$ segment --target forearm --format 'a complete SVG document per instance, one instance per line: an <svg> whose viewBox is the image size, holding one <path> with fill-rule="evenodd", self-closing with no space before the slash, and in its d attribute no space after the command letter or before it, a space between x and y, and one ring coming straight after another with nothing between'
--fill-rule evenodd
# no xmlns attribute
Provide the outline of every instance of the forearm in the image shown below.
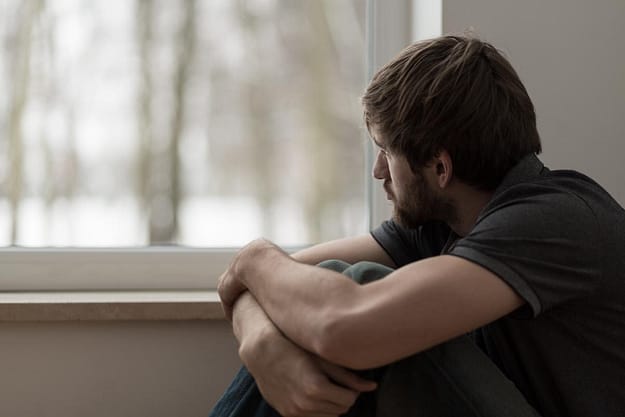
<svg viewBox="0 0 625 417"><path fill-rule="evenodd" d="M313 265L329 259L339 259L349 263L354 263L365 260L388 264L393 264L388 256L369 234L360 236L340 239L316 245L294 253L291 257L301 263ZM248 293L244 293L236 304L233 319L233 330L241 346L247 340L249 346L256 337L259 329L266 331L272 330L277 335L284 337L271 321L253 296Z"/></svg>
<svg viewBox="0 0 625 417"><path fill-rule="evenodd" d="M290 256L268 242L256 241L242 249L220 280L220 294L227 316L231 313L232 303L242 294L243 299L237 304L233 323L237 337L242 344L257 337L257 329L271 329L306 349L323 356L324 344L327 339L328 330L348 301L353 301L358 286L342 274L325 269L308 266L329 259L338 259L351 263L365 260L392 265L392 261L370 234L343 239L311 247ZM246 283L242 283L242 270L247 270L252 279ZM246 285L250 287L253 297L246 295ZM279 256L272 258L263 256L271 252ZM271 248L265 253L258 248Z"/></svg>
<svg viewBox="0 0 625 417"><path fill-rule="evenodd" d="M513 311L525 302L508 284L492 272L470 261L450 255L434 257L414 263L395 271L386 278L369 284L360 286L341 274L325 269L298 263L274 247L263 245L244 261L240 274L242 283L257 299L270 318L285 335L301 346L336 364L356 369L364 369L387 364L478 328Z"/></svg>
<svg viewBox="0 0 625 417"><path fill-rule="evenodd" d="M250 292L244 292L238 299L234 306L232 327L235 336L239 344L239 353L244 363L248 366L248 355L252 355L256 352L260 353L260 345L266 340L273 337L283 337L278 329L274 325Z"/></svg>
<svg viewBox="0 0 625 417"><path fill-rule="evenodd" d="M319 244L304 249L293 254L292 257L299 262L311 265L315 265L331 259L337 259L352 264L362 261L368 261L382 264L394 268L395 266L391 258L373 238L370 234L340 239Z"/></svg>
<svg viewBox="0 0 625 417"><path fill-rule="evenodd" d="M359 286L345 276L337 272L296 262L277 248L270 246L260 249L241 261L240 278L243 284L254 296L272 322L290 339L305 349L323 356L326 341L333 322L341 313L342 305L352 305L358 294ZM295 299L298 305L292 305Z"/></svg>

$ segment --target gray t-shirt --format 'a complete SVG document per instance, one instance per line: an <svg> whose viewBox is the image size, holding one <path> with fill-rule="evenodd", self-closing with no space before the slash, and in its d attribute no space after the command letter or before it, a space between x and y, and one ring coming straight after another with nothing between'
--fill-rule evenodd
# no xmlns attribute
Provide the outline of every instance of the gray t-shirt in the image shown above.
<svg viewBox="0 0 625 417"><path fill-rule="evenodd" d="M442 253L458 256L476 263L492 271L513 288L527 301L526 306L474 332L476 341L544 417L577 416L625 417L625 211L608 193L588 177L573 171L549 171L535 155L527 157L508 173L478 218L474 227L467 236L459 238L442 222L430 222L415 230L404 229L392 221L386 222L371 233L399 266Z"/></svg>

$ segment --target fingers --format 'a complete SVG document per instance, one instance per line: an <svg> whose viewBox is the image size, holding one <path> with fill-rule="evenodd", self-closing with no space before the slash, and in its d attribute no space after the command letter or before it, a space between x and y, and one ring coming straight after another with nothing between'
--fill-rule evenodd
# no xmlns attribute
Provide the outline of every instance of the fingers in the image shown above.
<svg viewBox="0 0 625 417"><path fill-rule="evenodd" d="M285 417L335 417L346 413L353 405L361 392L375 388L375 384L365 380L337 366L326 363L321 359L305 351L285 338L279 336L267 345L272 348L262 354L255 356L253 360L246 364L254 376L260 391L267 402L281 415ZM359 388L355 389L346 385L352 385Z"/></svg>
<svg viewBox="0 0 625 417"><path fill-rule="evenodd" d="M334 381L347 388L360 392L366 392L375 390L377 388L377 384L373 381L367 380L348 370L342 367L335 365L323 360L320 360L320 364L325 373Z"/></svg>
<svg viewBox="0 0 625 417"><path fill-rule="evenodd" d="M223 301L221 305L222 306L222 310L224 314L225 319L229 321L230 322L232 322L233 318L233 306L225 304Z"/></svg>
<svg viewBox="0 0 625 417"><path fill-rule="evenodd" d="M234 304L238 298L246 289L233 275L229 269L222 274L219 280L217 289L225 316L230 322L232 319L232 312Z"/></svg>
<svg viewBox="0 0 625 417"><path fill-rule="evenodd" d="M306 399L318 399L314 405L318 406L319 402L322 404L323 408L319 409L325 412L337 413L342 414L349 410L356 400L359 394L359 392L337 385L332 381L322 376L322 380L306 389Z"/></svg>
<svg viewBox="0 0 625 417"><path fill-rule="evenodd" d="M327 362L322 359L318 358L314 361L321 372L315 373L304 372L305 378L299 381L300 389L295 392L287 410L279 410L283 416L303 416L310 417L318 415L340 415L345 413L352 407L360 393L374 390L378 386L375 382L364 379L353 373L339 366Z"/></svg>
<svg viewBox="0 0 625 417"><path fill-rule="evenodd" d="M218 294L220 298L222 309L224 313L225 317L228 321L232 321L233 307L233 302L230 298L230 295L228 291L227 282L228 271L227 271L220 276L218 283Z"/></svg>
<svg viewBox="0 0 625 417"><path fill-rule="evenodd" d="M315 375L309 375L301 381L301 385L293 390L294 387L287 388L284 394L290 400L286 401L279 401L275 404L272 404L281 415L285 417L305 417L328 416L338 416L344 414L352 407L358 396L359 392L338 386L320 373ZM266 398L262 388L261 393Z"/></svg>

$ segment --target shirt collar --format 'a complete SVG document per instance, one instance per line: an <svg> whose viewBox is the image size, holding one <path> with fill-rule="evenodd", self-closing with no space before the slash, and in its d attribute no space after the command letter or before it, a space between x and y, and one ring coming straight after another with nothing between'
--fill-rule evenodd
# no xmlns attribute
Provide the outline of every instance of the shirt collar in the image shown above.
<svg viewBox="0 0 625 417"><path fill-rule="evenodd" d="M526 156L506 174L499 186L495 190L494 195L496 195L512 186L532 179L540 175L543 171L548 170L535 154L531 154Z"/></svg>

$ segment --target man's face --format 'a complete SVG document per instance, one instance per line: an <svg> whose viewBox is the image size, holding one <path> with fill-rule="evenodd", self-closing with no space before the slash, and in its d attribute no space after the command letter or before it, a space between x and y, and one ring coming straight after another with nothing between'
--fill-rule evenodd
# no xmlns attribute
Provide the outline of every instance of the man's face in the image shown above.
<svg viewBox="0 0 625 417"><path fill-rule="evenodd" d="M382 138L375 129L371 129L372 138L377 147L378 151L373 169L373 177L383 181L383 186L389 200L393 202L394 208L393 219L404 227L415 228L428 221L435 220L446 220L446 214L453 212L453 207L450 202L439 196L433 188L428 185L423 172L415 174L404 156L389 151Z"/></svg>

